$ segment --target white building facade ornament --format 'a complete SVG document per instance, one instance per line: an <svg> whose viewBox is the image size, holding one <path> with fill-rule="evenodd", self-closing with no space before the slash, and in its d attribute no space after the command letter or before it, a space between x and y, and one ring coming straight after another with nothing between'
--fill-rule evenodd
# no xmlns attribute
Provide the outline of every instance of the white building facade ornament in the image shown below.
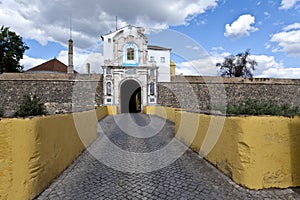
<svg viewBox="0 0 300 200"><path fill-rule="evenodd" d="M118 112L124 113L133 112L140 112L144 106L157 104L158 93L157 92L157 81L158 83L160 73L159 68L155 60L160 59L166 63L170 63L170 53L171 49L159 48L152 50L148 49L148 40L144 33L146 29L129 25L103 36L102 35L104 56L104 65L102 66L103 72L103 85L104 105L116 105L118 108ZM170 76L163 73L165 81L170 81ZM156 55L160 55L160 58L157 57L153 59L153 51ZM164 73L168 69L163 69Z"/></svg>

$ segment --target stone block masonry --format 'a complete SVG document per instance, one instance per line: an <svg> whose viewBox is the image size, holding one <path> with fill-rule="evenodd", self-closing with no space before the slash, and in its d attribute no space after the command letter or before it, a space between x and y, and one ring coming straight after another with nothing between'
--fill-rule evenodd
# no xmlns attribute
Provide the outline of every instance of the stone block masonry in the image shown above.
<svg viewBox="0 0 300 200"><path fill-rule="evenodd" d="M23 95L27 94L31 95L36 94L46 106L49 114L62 113L71 112L75 107L75 111L83 110L87 110L96 105L102 105L102 75L80 75L58 74L21 74L17 73L15 74L0 74L0 92L1 96L0 101L0 106L3 106L5 116L12 116L18 108L23 98Z"/></svg>
<svg viewBox="0 0 300 200"><path fill-rule="evenodd" d="M283 104L288 103L296 106L300 106L300 80L282 79L254 79L232 78L208 77L191 77L175 76L171 82L162 82L158 83L158 104L165 106L176 108L183 108L197 110L210 110L212 106L212 100L216 106L221 106L225 103L236 103L248 98L269 101L274 101L279 104ZM64 113L74 111L88 110L92 108L96 105L103 105L103 79L102 75L48 74L19 74L0 74L0 105L4 110L5 116L12 116L17 109L22 99L24 94L37 95L47 107L49 114Z"/></svg>
<svg viewBox="0 0 300 200"><path fill-rule="evenodd" d="M177 108L182 108L202 110L209 110L211 107L211 101L214 101L217 106L225 105L223 103L237 103L247 98L268 101L273 101L281 105L284 104L291 104L295 106L300 106L300 80L284 79L267 79L263 78L259 79L230 78L210 77L184 77L176 76L171 82L158 83L158 90L159 96L158 103L163 106L167 106ZM195 95L196 99L190 94L192 91Z"/></svg>

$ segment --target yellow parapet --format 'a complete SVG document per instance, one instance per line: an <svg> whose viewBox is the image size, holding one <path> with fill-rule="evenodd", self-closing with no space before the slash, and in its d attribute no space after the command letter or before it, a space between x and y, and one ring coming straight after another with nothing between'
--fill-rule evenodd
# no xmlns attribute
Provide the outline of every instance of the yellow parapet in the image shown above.
<svg viewBox="0 0 300 200"><path fill-rule="evenodd" d="M58 176L65 168L69 166L80 153L90 144L96 139L96 127L97 121L107 115L106 107L101 107L93 111L88 111L80 113L37 117L22 119L0 119L0 199L12 199L10 200L32 199L46 188L54 178ZM78 116L80 120L75 120Z"/></svg>
<svg viewBox="0 0 300 200"><path fill-rule="evenodd" d="M118 111L117 106L106 106L107 108L107 114L110 115L114 115L118 114Z"/></svg>
<svg viewBox="0 0 300 200"><path fill-rule="evenodd" d="M175 137L177 138L214 165L237 183L251 189L259 189L276 187L277 188L284 188L296 186L300 186L300 117L291 118L274 116L236 116L232 117L209 115L185 112L171 108L161 107L148 107L145 111L148 114L156 114L162 117L169 119L174 115L167 111L173 109L175 113ZM160 110L163 110L168 114L162 115Z"/></svg>
<svg viewBox="0 0 300 200"><path fill-rule="evenodd" d="M175 111L179 109L175 108L159 106L144 106L144 110L143 111L145 114L156 115L169 120L170 121L175 122Z"/></svg>

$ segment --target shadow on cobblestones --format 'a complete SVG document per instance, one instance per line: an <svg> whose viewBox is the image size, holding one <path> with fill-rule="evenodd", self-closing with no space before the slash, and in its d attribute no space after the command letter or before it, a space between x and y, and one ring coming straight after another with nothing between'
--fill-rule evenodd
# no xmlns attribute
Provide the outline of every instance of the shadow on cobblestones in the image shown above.
<svg viewBox="0 0 300 200"><path fill-rule="evenodd" d="M254 191L243 188L235 184L191 150L187 150L183 155L170 165L159 170L146 173L133 173L118 171L111 168L102 163L98 160L87 150L59 177L36 199L79 199L161 199L261 199L296 199L300 197L290 189L281 190L277 189ZM130 136L115 127L113 117L107 117L99 123L107 136L112 142L127 151L140 152L154 151L159 148L167 144L174 136L174 124L167 122L162 130L155 136L143 139ZM149 117L141 114L137 114L133 117L140 125L149 123ZM88 148L95 148L99 144L98 140Z"/></svg>

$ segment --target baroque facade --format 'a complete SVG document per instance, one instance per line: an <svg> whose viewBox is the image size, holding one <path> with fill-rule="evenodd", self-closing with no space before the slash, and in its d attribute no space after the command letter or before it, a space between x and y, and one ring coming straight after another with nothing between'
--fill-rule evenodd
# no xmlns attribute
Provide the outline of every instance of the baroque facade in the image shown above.
<svg viewBox="0 0 300 200"><path fill-rule="evenodd" d="M103 81L104 105L117 105L120 113L134 112L138 112L142 110L143 106L148 105L156 105L158 96L157 87L157 81L166 82L170 82L170 55L171 49L157 46L152 46L148 45L148 40L145 34L145 29L140 27L136 27L129 25L110 33L102 36L104 52Z"/></svg>

